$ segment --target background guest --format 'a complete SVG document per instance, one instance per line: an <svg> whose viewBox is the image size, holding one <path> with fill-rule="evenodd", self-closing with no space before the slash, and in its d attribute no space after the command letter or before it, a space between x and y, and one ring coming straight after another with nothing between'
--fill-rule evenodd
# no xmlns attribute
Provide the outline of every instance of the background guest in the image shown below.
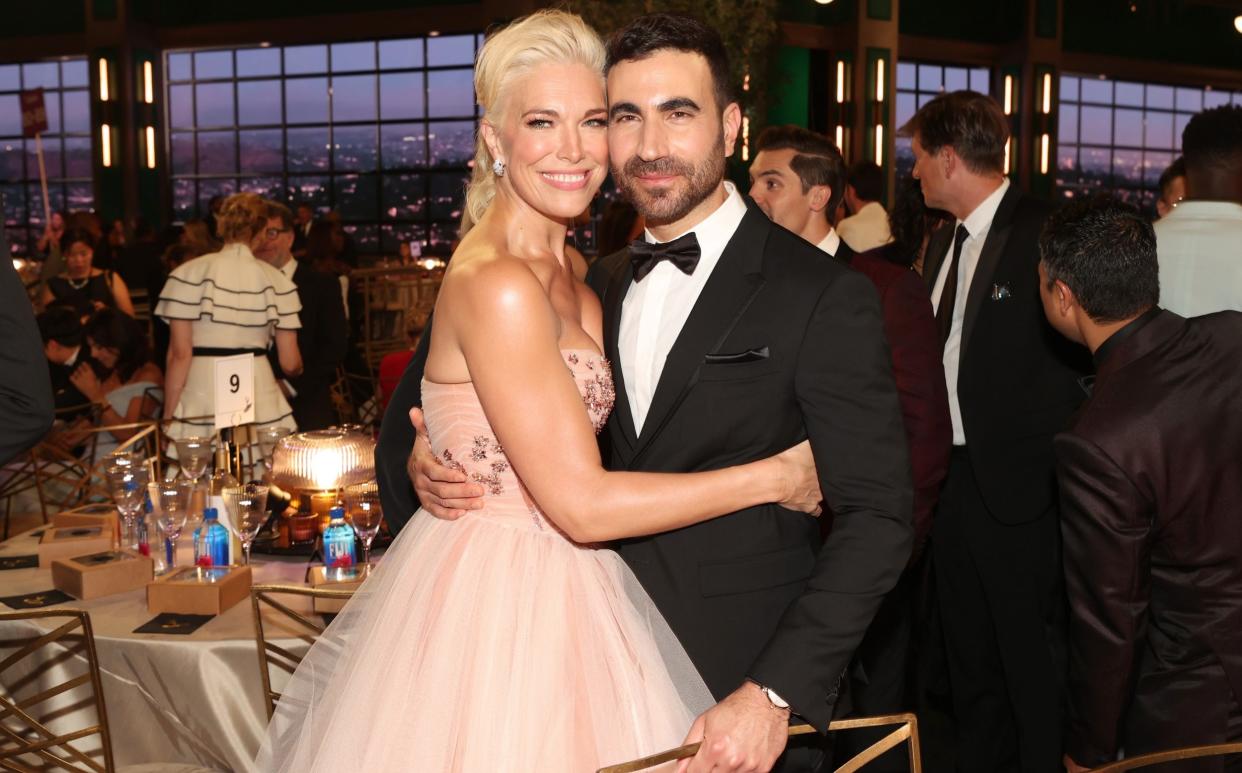
<svg viewBox="0 0 1242 773"><path fill-rule="evenodd" d="M843 240L859 253L887 244L892 239L887 214L883 206L884 174L880 167L870 161L856 161L849 168L846 175L847 183L844 192L844 203L851 214L838 223L837 228Z"/></svg>
<svg viewBox="0 0 1242 773"><path fill-rule="evenodd" d="M36 317L36 323L42 342L49 373L55 409L61 413L61 418L71 418L89 411L91 401L74 385L71 376L80 364L92 361L83 346L83 326L79 315L70 307L53 305ZM106 369L94 362L96 373L106 375ZM72 412L67 409L78 408L81 412Z"/></svg>
<svg viewBox="0 0 1242 773"><path fill-rule="evenodd" d="M1155 230L1159 247L1160 287L1165 308L1187 317L1228 309L1242 311L1242 257L1239 252L1242 241L1242 105L1226 105L1201 112L1192 117L1183 131L1183 150L1186 173L1186 198L1179 206L1156 224Z"/></svg>
<svg viewBox="0 0 1242 773"><path fill-rule="evenodd" d="M306 256L307 242L314 220L314 210L308 202L299 202L296 207L295 214L295 226L292 252L295 258L301 260Z"/></svg>
<svg viewBox="0 0 1242 773"><path fill-rule="evenodd" d="M155 231L146 219L140 218L135 223L132 240L122 248L116 261L116 270L128 288L146 290L150 296L157 299L167 273L161 257L161 248L157 241Z"/></svg>
<svg viewBox="0 0 1242 773"><path fill-rule="evenodd" d="M1242 520L1242 416L1237 401L1242 389L1242 313L1227 311L1188 320L1160 308L1156 236L1146 219L1129 205L1105 197L1076 203L1052 216L1041 239L1041 289L1046 314L1057 331L1092 350L1097 370L1092 393L1068 431L1056 437L1066 575L1070 604L1069 715L1066 762L1071 771L1112 762L1123 749L1126 756L1180 747L1242 741ZM1177 771L1222 770L1220 758L1213 763L1178 762ZM1228 770L1242 769L1242 756L1235 756Z"/></svg>
<svg viewBox="0 0 1242 773"><path fill-rule="evenodd" d="M215 359L247 353L254 356L254 426L278 425L296 429L291 409L278 386L266 356L269 344L274 338L281 367L286 374L299 375L303 366L297 344L300 304L294 284L279 271L253 256L266 239L267 203L255 194L243 193L230 196L220 210L219 227L226 243L221 251L187 261L171 273L155 312L170 323L171 339L166 372L165 418L178 418L167 431L172 438L215 432Z"/></svg>
<svg viewBox="0 0 1242 773"><path fill-rule="evenodd" d="M127 287L123 279L113 271L96 268L93 264L95 240L89 232L82 230L67 230L61 239L66 266L62 273L47 280L41 299L44 305L55 303L72 307L84 320L99 309L110 306L116 308L133 317L134 311Z"/></svg>
<svg viewBox="0 0 1242 773"><path fill-rule="evenodd" d="M893 206L889 214L889 227L894 241L875 250L876 255L892 262L911 268L922 276L927 244L938 229L953 218L945 211L928 208L924 200L920 182L912 177L902 177L897 180Z"/></svg>
<svg viewBox="0 0 1242 773"><path fill-rule="evenodd" d="M193 253L192 257L216 252L221 247L212 234L209 224L205 220L194 219L186 222L183 227L179 242Z"/></svg>
<svg viewBox="0 0 1242 773"><path fill-rule="evenodd" d="M43 261L39 276L44 280L58 275L64 270L64 265L61 240L66 229L66 221L63 211L53 211L43 233L36 242L35 251Z"/></svg>
<svg viewBox="0 0 1242 773"><path fill-rule="evenodd" d="M964 773L1006 770L1052 771L1060 764L1064 612L1060 599L1059 542L1052 436L1063 427L1084 396L1077 378L1086 370L1069 344L1053 334L1039 307L1037 239L1049 207L1011 187L1003 165L1010 124L997 103L981 93L959 91L941 95L924 105L901 131L912 138L915 168L928 207L944 209L957 218L954 229L943 229L929 242L924 278L930 286L941 336L954 445L937 512L932 548L938 602L943 624L957 736L957 768Z"/></svg>
<svg viewBox="0 0 1242 773"><path fill-rule="evenodd" d="M1165 217L1184 200L1186 194L1185 163L1183 156L1179 156L1162 173L1158 181L1158 191L1159 195L1156 202L1157 220Z"/></svg>
<svg viewBox="0 0 1242 773"><path fill-rule="evenodd" d="M11 261L6 259L0 262L0 311L0 366L0 465L4 464L33 445L46 434L53 421L53 400L46 359L40 349L40 335L24 288ZM0 228L0 251L7 256L8 244Z"/></svg>
<svg viewBox="0 0 1242 773"><path fill-rule="evenodd" d="M914 564L931 530L933 510L947 469L952 436L938 334L925 286L917 274L877 253L888 247L856 254L834 234L831 220L845 186L845 166L839 150L824 137L798 126L767 127L759 136L751 172L751 196L769 217L870 278L880 294L884 323L908 441L915 491L913 516L916 534ZM912 627L915 574L908 571L884 600L855 656L867 678L851 680L851 695L855 711L861 715L887 714L906 710L906 663ZM865 731L843 738L840 751L848 758L885 734ZM907 766L898 750L877 762L878 769L901 770Z"/></svg>
<svg viewBox="0 0 1242 773"><path fill-rule="evenodd" d="M280 358L270 351L269 358L276 376L288 384L288 395L294 418L300 431L322 429L339 423L330 391L348 349L348 328L338 282L334 276L313 269L308 263L296 261L291 252L296 225L291 212L281 204L269 202L265 240L258 248L256 256L278 270L295 285L301 305L302 326L297 332L298 348L302 355L302 371L300 375L284 373L280 366Z"/></svg>

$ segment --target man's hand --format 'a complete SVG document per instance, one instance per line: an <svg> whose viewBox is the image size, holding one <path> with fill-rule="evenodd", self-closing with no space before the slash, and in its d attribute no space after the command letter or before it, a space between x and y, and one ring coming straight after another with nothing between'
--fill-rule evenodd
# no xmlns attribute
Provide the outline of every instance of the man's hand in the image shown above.
<svg viewBox="0 0 1242 773"><path fill-rule="evenodd" d="M786 747L790 710L776 709L755 683L746 682L722 701L696 719L684 744L701 742L701 746L694 758L680 762L676 773L715 773L719 772L764 773L772 768Z"/></svg>
<svg viewBox="0 0 1242 773"><path fill-rule="evenodd" d="M416 439L407 464L407 472L423 508L435 517L447 520L455 520L483 506L483 487L477 484L469 483L465 474L441 464L432 450L422 413L418 407L410 410L410 420L416 431Z"/></svg>

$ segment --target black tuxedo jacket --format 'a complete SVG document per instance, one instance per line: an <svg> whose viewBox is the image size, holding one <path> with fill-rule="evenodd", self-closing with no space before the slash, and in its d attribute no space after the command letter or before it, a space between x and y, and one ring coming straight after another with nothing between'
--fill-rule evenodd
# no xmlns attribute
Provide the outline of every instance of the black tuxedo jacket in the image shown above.
<svg viewBox="0 0 1242 773"><path fill-rule="evenodd" d="M1017 524L1034 520L1057 506L1052 437L1064 427L1085 396L1079 380L1090 368L1085 349L1059 336L1046 321L1039 292L1038 237L1051 207L1011 186L1001 201L990 228L967 294L958 375L958 397L971 465L988 512L1000 522ZM953 239L954 228L941 228L929 242L924 277L930 289L934 286Z"/></svg>
<svg viewBox="0 0 1242 773"><path fill-rule="evenodd" d="M348 346L348 329L339 282L334 275L317 271L299 261L292 277L303 308L300 314L301 327L297 332L298 345L303 361L303 371L297 378L283 375L274 347L268 354L277 377L287 379L297 393L289 402L299 431L322 429L338 423L338 416L331 399L330 388L335 379L338 366L343 362Z"/></svg>
<svg viewBox="0 0 1242 773"><path fill-rule="evenodd" d="M1078 763L1094 766L1113 759L1122 746L1128 755L1168 748L1242 740L1235 724L1230 738L1230 719L1242 715L1242 443L1242 413L1237 406L1242 387L1242 313L1224 312L1186 320L1168 310L1160 312L1113 347L1100 364L1092 395L1068 431L1056 439L1061 494L1066 576L1071 608L1068 751Z"/></svg>
<svg viewBox="0 0 1242 773"><path fill-rule="evenodd" d="M19 277L11 264L6 259L0 269L0 351L0 466L39 441L51 426L53 419L53 398L50 384L48 362L44 353L40 335L28 297ZM7 257L7 243L0 234L0 245Z"/></svg>
<svg viewBox="0 0 1242 773"><path fill-rule="evenodd" d="M810 436L825 500L835 515L832 532L822 546L816 519L772 505L762 505L668 533L623 541L617 548L673 629L714 695L721 699L749 677L782 695L797 713L822 731L831 719L841 677L883 596L895 583L910 554L912 542L910 465L878 299L870 281L769 220L752 204L721 257L668 356L641 434L635 431L616 344L622 305L633 280L626 251L597 261L587 278L603 300L606 354L613 365L617 399L603 442L611 470L686 472L716 469L770 456Z"/></svg>

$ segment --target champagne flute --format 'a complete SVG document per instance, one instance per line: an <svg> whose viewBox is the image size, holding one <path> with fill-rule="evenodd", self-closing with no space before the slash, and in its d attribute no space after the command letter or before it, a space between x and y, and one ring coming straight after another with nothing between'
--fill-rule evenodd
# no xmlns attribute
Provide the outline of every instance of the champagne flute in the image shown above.
<svg viewBox="0 0 1242 773"><path fill-rule="evenodd" d="M106 469L106 474L113 499L121 516L124 527L123 537L126 547L137 550L140 537L136 526L142 510L148 481L146 468L140 465L112 465Z"/></svg>
<svg viewBox="0 0 1242 773"><path fill-rule="evenodd" d="M257 430L259 448L270 476L273 464L274 451L280 440L292 432L288 427L276 424L262 427Z"/></svg>
<svg viewBox="0 0 1242 773"><path fill-rule="evenodd" d="M186 479L176 479L162 482L149 483L149 491L156 514L157 525L164 538L168 571L173 571L176 567L176 555L177 543L188 517L193 483Z"/></svg>
<svg viewBox="0 0 1242 773"><path fill-rule="evenodd" d="M237 486L231 486L223 488L221 495L228 514L231 528L243 545L244 565L250 565L250 554L252 542L268 516L267 509L269 486L255 483L248 483Z"/></svg>
<svg viewBox="0 0 1242 773"><path fill-rule="evenodd" d="M369 574L369 561L371 544L379 530L383 519L382 506L377 483L373 481L346 487L344 493L346 508L355 531L363 543L364 559L364 575Z"/></svg>

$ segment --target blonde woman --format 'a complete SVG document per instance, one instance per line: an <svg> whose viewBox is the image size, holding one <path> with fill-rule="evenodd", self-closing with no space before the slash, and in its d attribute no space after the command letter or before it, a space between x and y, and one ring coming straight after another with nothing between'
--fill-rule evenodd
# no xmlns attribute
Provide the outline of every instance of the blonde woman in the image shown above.
<svg viewBox="0 0 1242 773"><path fill-rule="evenodd" d="M155 312L170 325L170 345L167 358L164 417L180 419L169 426L171 437L214 434L215 359L244 353L254 357L255 428L274 425L296 429L290 408L277 383L265 353L273 336L282 369L291 376L301 373L302 361L297 345L296 331L301 326L298 314L301 306L294 284L278 270L254 257L253 249L266 239L267 203L255 194L242 193L228 197L219 215L218 227L225 244L220 250L183 263L169 275Z"/></svg>
<svg viewBox="0 0 1242 773"><path fill-rule="evenodd" d="M820 500L809 451L803 446L752 464L693 474L607 472L602 466L595 437L613 406L610 365L600 356L603 331L599 300L577 277L565 250L566 227L593 197L608 169L602 42L578 17L556 10L528 16L489 38L476 62L475 87L483 111L472 182L467 194L468 227L443 281L422 392L432 448L445 461L485 485L483 508L458 521L439 520L421 511L405 526L380 565L308 654L284 691L257 764L261 770L300 771L587 771L676 745L712 698L682 649L619 555L594 543L674 529L767 501L814 513Z"/></svg>

